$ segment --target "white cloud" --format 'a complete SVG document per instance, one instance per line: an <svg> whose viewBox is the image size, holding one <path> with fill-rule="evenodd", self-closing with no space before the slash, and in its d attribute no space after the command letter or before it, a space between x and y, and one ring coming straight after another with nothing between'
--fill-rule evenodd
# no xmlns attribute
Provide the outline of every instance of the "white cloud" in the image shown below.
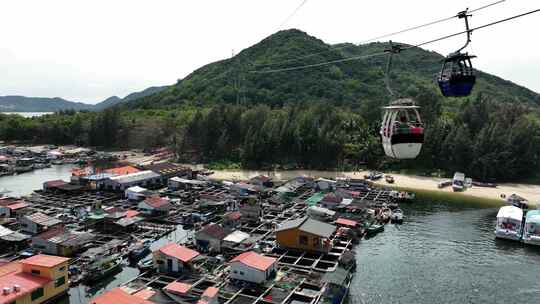
<svg viewBox="0 0 540 304"><path fill-rule="evenodd" d="M121 0L109 1L55 0L43 1L0 1L2 37L0 52L0 95L54 96L94 103L113 95L121 96L155 85L171 84L203 65L230 56L232 50L238 52L268 36L300 2L288 0L256 1L251 0L221 1L216 0L180 1L135 1ZM332 1L310 0L284 28L299 28L330 43L347 42L359 42L371 37L452 15L467 7L476 8L490 1L457 0L444 2L423 0L399 1ZM511 22L498 25L473 33L472 50L479 56L475 62L477 67L540 92L540 80L537 76L540 61L539 42L533 30L540 28L539 15L531 15ZM537 8L534 0L509 0L504 3L476 13L471 20L471 25L475 26ZM394 37L393 40L409 43L416 43L463 30L462 22L456 19L442 24ZM455 50L463 41L463 36L427 46L428 48L444 54Z"/></svg>

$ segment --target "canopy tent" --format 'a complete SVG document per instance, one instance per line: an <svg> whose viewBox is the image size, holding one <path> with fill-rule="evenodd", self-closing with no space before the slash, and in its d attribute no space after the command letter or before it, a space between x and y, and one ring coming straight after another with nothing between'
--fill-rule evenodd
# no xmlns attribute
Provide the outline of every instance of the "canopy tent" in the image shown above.
<svg viewBox="0 0 540 304"><path fill-rule="evenodd" d="M513 206L504 206L499 209L499 211L497 215L497 219L505 218L510 219L512 219L521 222L523 218L523 210L517 207Z"/></svg>

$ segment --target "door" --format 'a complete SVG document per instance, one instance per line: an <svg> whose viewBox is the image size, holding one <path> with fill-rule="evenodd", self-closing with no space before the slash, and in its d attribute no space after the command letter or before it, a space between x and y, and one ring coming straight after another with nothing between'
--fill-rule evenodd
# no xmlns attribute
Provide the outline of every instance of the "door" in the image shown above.
<svg viewBox="0 0 540 304"><path fill-rule="evenodd" d="M172 259L167 259L167 271L169 272L173 272L173 263Z"/></svg>

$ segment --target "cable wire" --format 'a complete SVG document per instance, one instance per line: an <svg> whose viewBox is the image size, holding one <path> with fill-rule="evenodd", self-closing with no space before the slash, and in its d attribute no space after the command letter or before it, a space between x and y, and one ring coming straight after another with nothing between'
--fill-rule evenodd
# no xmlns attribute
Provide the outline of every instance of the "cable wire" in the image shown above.
<svg viewBox="0 0 540 304"><path fill-rule="evenodd" d="M279 31L291 18L295 16L298 11L303 7L308 0L303 0L300 4L300 5L296 7L294 11L288 16L287 16L279 26L276 31Z"/></svg>
<svg viewBox="0 0 540 304"><path fill-rule="evenodd" d="M384 38L386 38L407 32L419 29L456 18L458 16L457 14L452 16L440 19L433 21L420 25L407 28L394 32L375 37L359 42L358 45L363 44ZM273 62L261 64L255 64L252 66L260 67L264 66L277 65L291 62L296 61L318 55L327 53L335 50L339 50L348 47L348 45L344 46L332 47L328 50L314 53L308 54L293 58L277 62ZM469 13L475 12L501 3L507 0L500 0L480 7L469 11Z"/></svg>
<svg viewBox="0 0 540 304"><path fill-rule="evenodd" d="M257 71L250 71L250 73L260 73L260 74L281 72L304 69L329 65L332 64L350 61L370 58L378 56L385 55L386 51L377 53L366 55L350 57L324 62L313 64L278 69ZM535 13L540 12L540 8L535 10L531 11L510 17L496 21L473 28L469 30L471 32L515 19L528 15ZM429 44L450 38L467 33L467 31L463 31L427 41L418 44L412 45L402 48L402 51L423 46Z"/></svg>

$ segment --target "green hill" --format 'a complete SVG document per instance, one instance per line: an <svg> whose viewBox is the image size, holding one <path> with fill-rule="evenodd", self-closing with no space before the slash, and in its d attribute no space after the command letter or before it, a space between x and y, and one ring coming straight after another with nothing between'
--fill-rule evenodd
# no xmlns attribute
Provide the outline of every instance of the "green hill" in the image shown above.
<svg viewBox="0 0 540 304"><path fill-rule="evenodd" d="M0 112L53 112L63 110L87 110L92 109L93 106L88 104L69 101L58 97L54 98L29 97L12 95L14 96L0 96Z"/></svg>
<svg viewBox="0 0 540 304"><path fill-rule="evenodd" d="M382 52L389 47L387 43L374 43L362 45L345 44L334 46L328 44L299 30L288 30L279 32L244 50L232 58L212 63L202 67L161 93L148 96L130 103L130 108L155 108L175 106L188 101L206 104L219 103L230 103L280 105L295 103L321 101L339 105L382 104L388 102L389 97L384 84L384 72L387 56L381 56L292 71L271 73L258 73L271 70L317 63ZM418 48L414 48L400 53L395 59L391 75L393 80L392 85L400 95L416 95L420 89L438 91L435 80L444 56ZM540 106L540 95L528 89L486 73L479 72L478 83L472 97L482 94L496 99ZM295 59L314 53L318 54L299 59Z"/></svg>

